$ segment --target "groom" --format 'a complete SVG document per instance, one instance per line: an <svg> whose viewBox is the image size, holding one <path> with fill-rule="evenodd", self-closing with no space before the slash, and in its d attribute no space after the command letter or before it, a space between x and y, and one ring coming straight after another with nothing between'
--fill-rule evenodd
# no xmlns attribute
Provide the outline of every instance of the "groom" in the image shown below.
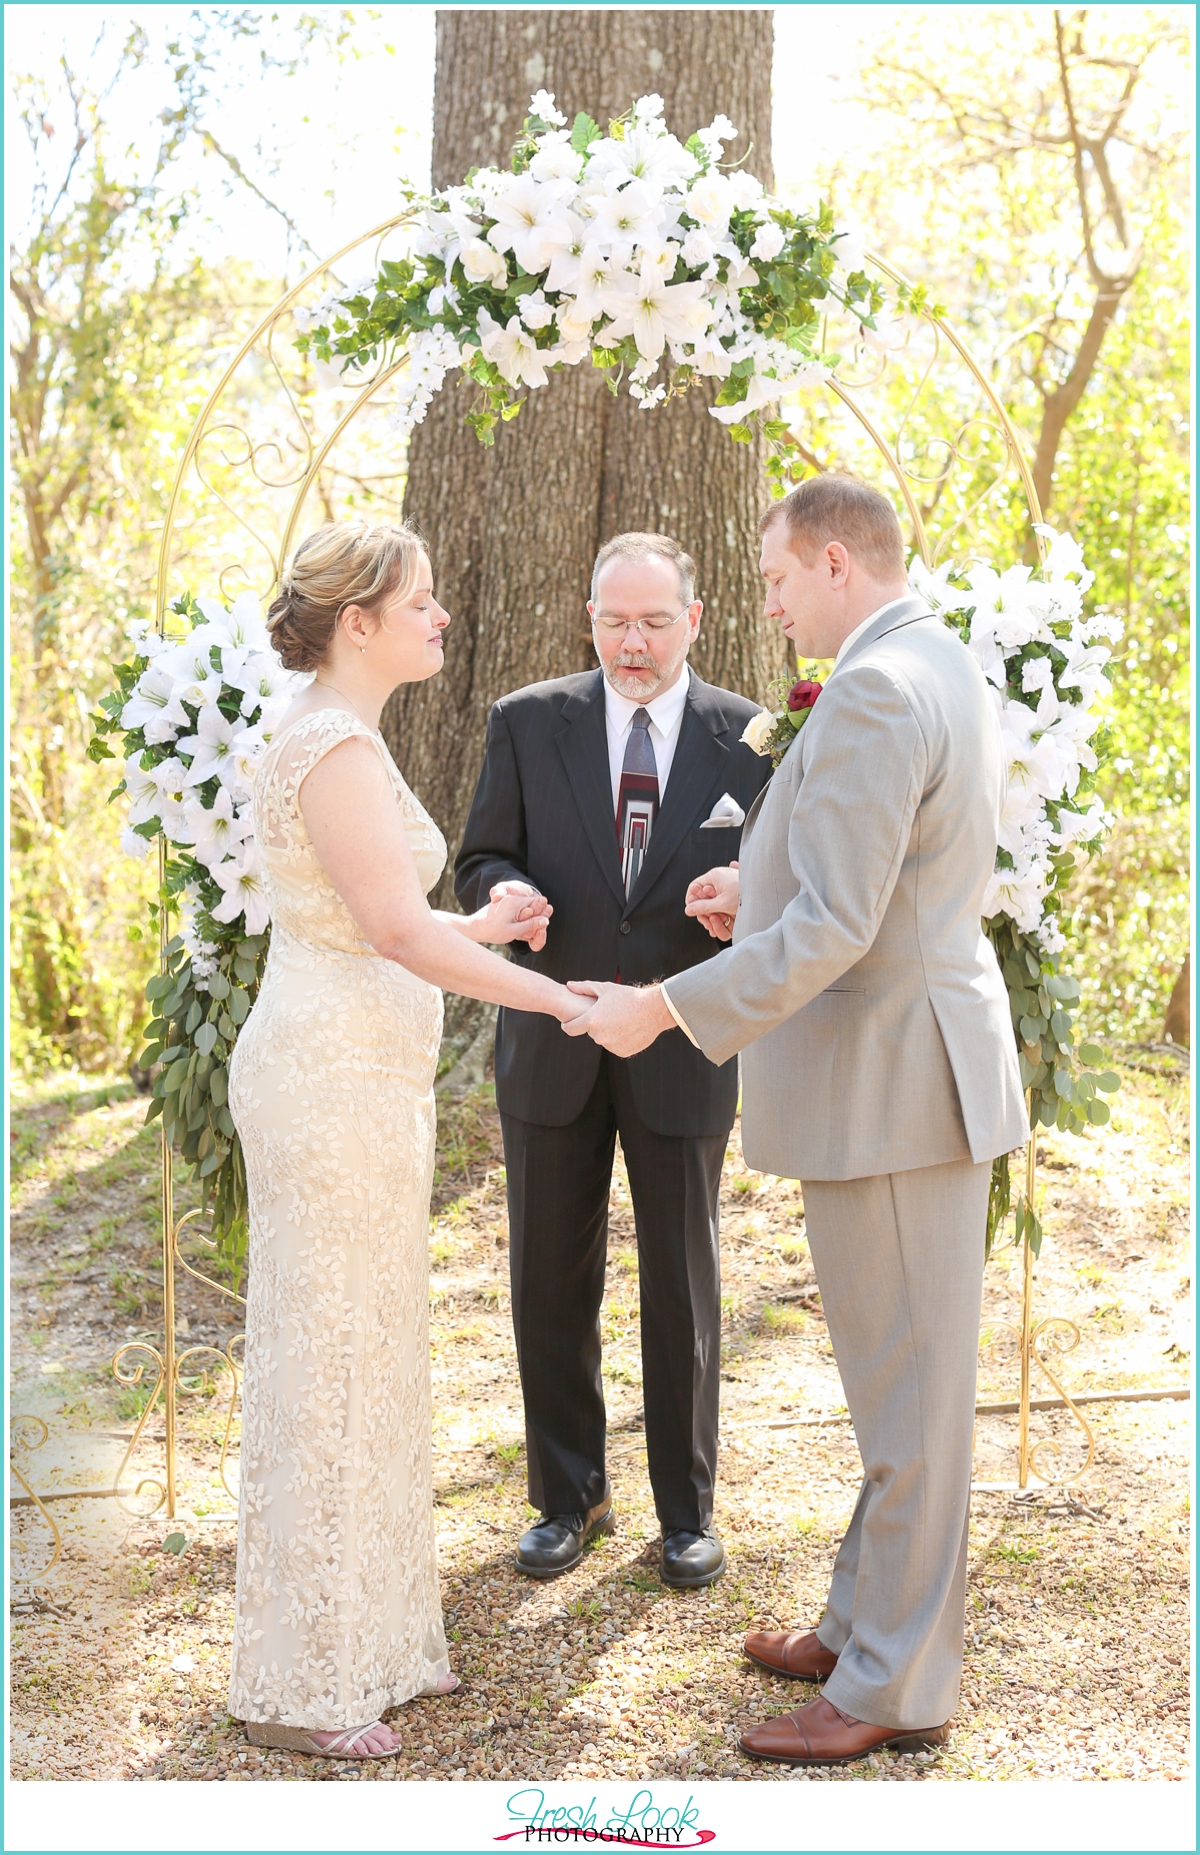
<svg viewBox="0 0 1200 1855"><path fill-rule="evenodd" d="M743 1050L742 1138L750 1166L802 1180L808 1241L865 1471L817 1630L748 1636L747 1654L776 1673L826 1683L821 1697L743 1735L742 1748L760 1758L798 1766L843 1764L881 1747L943 1743L960 1685L977 1351L990 1161L1029 1137L1004 984L979 916L995 857L1004 778L998 725L985 677L960 640L908 592L899 524L887 498L853 479L829 475L806 481L763 519L761 555L768 605L801 657L837 658L820 698L744 828L741 864L693 885L687 908L735 943L712 961L649 988L589 986L597 1006L567 1027L628 1058L677 1024L717 1063Z"/></svg>
<svg viewBox="0 0 1200 1855"><path fill-rule="evenodd" d="M711 1526L717 1444L720 1336L718 1193L724 1151L736 1110L739 1065L733 1053L716 1067L678 1029L632 1060L607 1055L589 1039L569 1043L549 1019L502 1009L497 1024L495 1071L507 1169L514 1324L525 1408L530 1501L542 1515L517 1546L517 1568L533 1577L552 1577L578 1563L589 1537L612 1528L612 1498L606 1468L599 1318L605 1279L609 1191L617 1135L628 1167L638 1244L646 1444L650 1476L663 1537L659 1576L670 1585L689 1589L713 1583L724 1567L724 1548ZM554 904L546 950L518 948L513 955L562 980L593 971L628 987L705 962L719 950L701 923L683 912L687 888L713 861L737 858L743 817L766 781L770 766L739 741L755 705L697 678L685 661L701 625L694 564L676 542L659 534L623 534L605 544L596 559L588 608L599 669L517 690L492 708L484 763L456 863L456 894L467 911L507 890L535 888Z"/></svg>

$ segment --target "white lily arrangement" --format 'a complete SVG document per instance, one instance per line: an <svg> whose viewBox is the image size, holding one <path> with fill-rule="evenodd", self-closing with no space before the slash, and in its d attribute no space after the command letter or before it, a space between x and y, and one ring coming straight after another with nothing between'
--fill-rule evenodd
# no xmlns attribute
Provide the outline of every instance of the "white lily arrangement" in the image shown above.
<svg viewBox="0 0 1200 1855"><path fill-rule="evenodd" d="M1004 747L1007 783L995 870L984 899L985 926L1006 980L1023 1087L1028 1091L1031 1123L1073 1132L1109 1121L1110 1109L1105 1099L1121 1086L1098 1045L1075 1043L1074 1017L1082 996L1078 981L1058 968L1065 941L1059 920L1062 895L1080 853L1093 851L1112 822L1094 788L1104 746L1099 701L1109 688L1111 645L1122 636L1122 623L1102 612L1085 615L1082 603L1095 579L1074 539L1039 524L1047 549L1040 569L1018 564L1002 569L980 560L931 572L914 560L909 582L941 618L958 630L991 684ZM1009 1156L994 1161L987 1231L989 1251L1012 1203ZM1022 1193L1015 1203L1014 1239L1040 1250L1043 1227Z"/></svg>
<svg viewBox="0 0 1200 1855"><path fill-rule="evenodd" d="M176 907L183 927L167 944L167 966L146 986L153 1013L139 1063L156 1072L147 1119L162 1113L165 1129L201 1182L214 1211L214 1232L228 1261L238 1263L245 1249L247 1209L244 1164L227 1101L229 1055L261 982L269 936L269 916L249 806L255 772L279 719L304 681L282 668L253 595L244 593L229 609L216 600L179 599L164 636L142 621L129 629L135 656L117 667L117 690L102 700L88 754L94 761L114 757L108 738L121 737L123 777L111 797L125 796L130 807L121 847L140 860L157 839L164 847L164 878L154 910Z"/></svg>
<svg viewBox="0 0 1200 1855"><path fill-rule="evenodd" d="M1018 564L1001 570L981 560L932 572L915 560L909 570L910 585L942 619L959 630L992 687L1005 753L1007 784L996 869L985 898L984 917L1007 916L1047 955L1057 955L1065 944L1059 921L1060 893L1075 864L1077 850L1093 850L1112 822L1093 786L1099 763L1093 740L1103 723L1098 704L1108 691L1111 645L1123 635L1122 621L1102 612L1084 615L1083 601L1095 578L1072 536L1038 525L1048 547L1040 569Z"/></svg>
<svg viewBox="0 0 1200 1855"><path fill-rule="evenodd" d="M269 922L249 806L253 776L274 727L302 681L282 668L253 594L242 594L228 610L216 600L180 600L171 612L192 629L160 634L143 621L129 628L137 655L118 669L118 692L103 701L91 752L96 759L110 754L103 736L121 734L124 745L124 777L113 796L126 795L130 806L121 848L141 859L160 835L169 847L168 893L177 898L185 924L183 937L198 985L204 988L223 938L263 934Z"/></svg>
<svg viewBox="0 0 1200 1855"><path fill-rule="evenodd" d="M535 94L508 172L486 166L429 199L413 198L416 231L412 258L384 262L374 282L328 297L310 313L298 347L359 370L403 349L408 357L396 422L404 431L419 423L450 369L461 368L480 388L470 421L483 443L492 443L497 422L517 415L523 389L545 386L549 369L588 361L605 369L614 392L623 376L639 405L648 410L702 377L722 383L711 413L744 442L756 422L786 448L786 427L762 418L784 395L828 377L831 365L817 351L822 317L840 303L872 346L890 345L896 337L878 325L883 290L865 271L864 251L855 234L837 228L827 208L800 214L766 193L754 175L720 163L724 145L738 133L724 115L682 143L666 129L660 96L643 96L604 133L591 117L579 113L570 128L549 92Z"/></svg>

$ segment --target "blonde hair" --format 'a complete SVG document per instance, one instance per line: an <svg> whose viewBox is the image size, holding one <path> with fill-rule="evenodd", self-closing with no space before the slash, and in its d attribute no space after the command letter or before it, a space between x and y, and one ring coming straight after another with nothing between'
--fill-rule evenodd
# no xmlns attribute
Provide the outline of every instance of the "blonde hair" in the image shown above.
<svg viewBox="0 0 1200 1855"><path fill-rule="evenodd" d="M760 523L760 535L778 520L785 522L790 549L807 562L815 551L833 541L841 542L870 578L882 584L905 576L905 561L903 539L899 521L889 498L871 486L847 474L823 473L806 480L766 512Z"/></svg>
<svg viewBox="0 0 1200 1855"><path fill-rule="evenodd" d="M353 603L370 610L394 594L409 597L417 582L426 544L410 523L371 523L362 517L323 525L299 543L282 576L279 592L268 610L267 623L275 649L288 670L309 671L318 667L327 656L342 609Z"/></svg>
<svg viewBox="0 0 1200 1855"><path fill-rule="evenodd" d="M604 565L613 558L636 560L660 558L674 564L679 577L681 597L685 605L690 605L695 597L696 566L694 561L674 539L662 533L629 532L617 535L603 545L596 557L591 580L591 599L595 601L599 576Z"/></svg>

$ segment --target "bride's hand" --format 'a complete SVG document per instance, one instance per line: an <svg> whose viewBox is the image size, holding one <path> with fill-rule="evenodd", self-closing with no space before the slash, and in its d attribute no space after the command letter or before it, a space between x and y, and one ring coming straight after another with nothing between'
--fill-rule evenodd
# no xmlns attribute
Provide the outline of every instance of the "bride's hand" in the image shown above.
<svg viewBox="0 0 1200 1855"><path fill-rule="evenodd" d="M685 912L690 916L697 918L713 937L723 941L730 940L739 902L739 885L738 864L734 862L728 866L711 870L691 883L685 898Z"/></svg>
<svg viewBox="0 0 1200 1855"><path fill-rule="evenodd" d="M532 952L538 952L545 946L548 926L554 908L531 885L515 882L498 883L491 891L489 903L471 918L475 932L473 937L486 944L500 945L523 940Z"/></svg>
<svg viewBox="0 0 1200 1855"><path fill-rule="evenodd" d="M596 1000L595 992L589 992L585 995L572 988L556 985L555 990L558 995L552 1008L564 1028L575 1020L584 1016L594 1008Z"/></svg>

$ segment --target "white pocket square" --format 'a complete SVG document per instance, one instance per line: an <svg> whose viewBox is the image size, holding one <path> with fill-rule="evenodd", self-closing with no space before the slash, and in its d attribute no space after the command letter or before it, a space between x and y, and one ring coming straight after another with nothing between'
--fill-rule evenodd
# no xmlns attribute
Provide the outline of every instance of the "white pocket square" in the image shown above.
<svg viewBox="0 0 1200 1855"><path fill-rule="evenodd" d="M708 819L700 825L700 829L738 827L744 823L745 813L730 794L725 793L718 799Z"/></svg>

